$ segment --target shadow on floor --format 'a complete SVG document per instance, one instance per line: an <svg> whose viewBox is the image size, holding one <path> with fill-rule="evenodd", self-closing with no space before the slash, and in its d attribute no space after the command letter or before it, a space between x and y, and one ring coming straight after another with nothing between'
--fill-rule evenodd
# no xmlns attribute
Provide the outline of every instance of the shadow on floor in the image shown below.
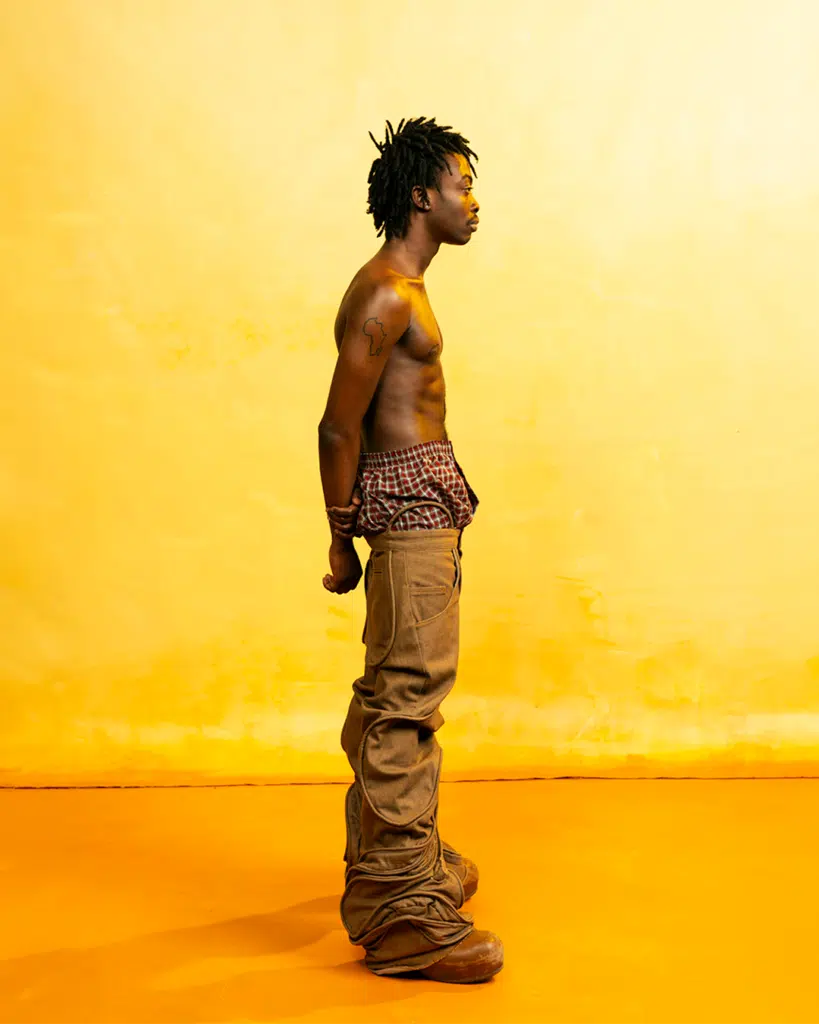
<svg viewBox="0 0 819 1024"><path fill-rule="evenodd" d="M47 1021L51 1024L155 1024L194 1024L243 1020L274 1022L336 1007L391 1002L413 995L412 988L399 980L376 978L367 972L342 931L338 920L338 896L329 896L293 905L276 912L153 934L90 949L64 949L0 962L0 1021L21 1024ZM320 964L246 970L244 959L284 954L311 946L334 931L339 931L339 956L350 958L328 966L326 947Z"/></svg>

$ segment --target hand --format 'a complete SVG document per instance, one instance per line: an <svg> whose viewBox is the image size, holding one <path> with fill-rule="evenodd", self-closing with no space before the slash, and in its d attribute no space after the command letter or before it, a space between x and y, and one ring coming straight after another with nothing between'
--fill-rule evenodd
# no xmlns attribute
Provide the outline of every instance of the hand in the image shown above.
<svg viewBox="0 0 819 1024"><path fill-rule="evenodd" d="M362 501L360 490L356 489L353 494L351 504L345 507L328 507L326 512L334 535L349 539L354 538L359 511Z"/></svg>
<svg viewBox="0 0 819 1024"><path fill-rule="evenodd" d="M360 581L362 574L361 563L352 541L340 541L334 537L329 553L331 573L324 576L323 581L324 588L332 593L343 594L355 589Z"/></svg>

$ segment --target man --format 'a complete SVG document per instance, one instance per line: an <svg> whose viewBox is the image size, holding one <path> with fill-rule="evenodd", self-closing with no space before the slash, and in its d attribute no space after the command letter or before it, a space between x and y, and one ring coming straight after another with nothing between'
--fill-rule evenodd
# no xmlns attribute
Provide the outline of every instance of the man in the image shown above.
<svg viewBox="0 0 819 1024"><path fill-rule="evenodd" d="M424 273L442 244L466 245L477 228L479 207L473 192L474 154L462 136L428 118L402 120L396 132L387 121L387 135L374 162L369 175L369 212L386 240L379 252L358 271L343 297L334 328L338 358L318 436L321 476L332 536L325 589L339 595L356 588L363 571L351 538L364 535L372 551L366 569L365 672L356 682L341 741L356 777L347 794L346 886L340 910L352 942L365 948L365 963L376 975L420 971L425 977L444 982L486 981L503 967L503 946L495 934L476 930L461 906L477 890L477 868L438 837L437 814L441 751L434 734L444 722L439 707L454 683L457 665L462 530L472 519L478 501L456 462L445 429L445 390L441 364L442 338L425 290Z"/></svg>

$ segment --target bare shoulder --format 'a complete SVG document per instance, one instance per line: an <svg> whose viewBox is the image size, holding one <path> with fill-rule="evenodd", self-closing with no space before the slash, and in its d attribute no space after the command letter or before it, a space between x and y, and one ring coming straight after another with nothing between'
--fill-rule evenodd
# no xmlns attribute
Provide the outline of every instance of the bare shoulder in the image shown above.
<svg viewBox="0 0 819 1024"><path fill-rule="evenodd" d="M406 278L379 263L373 261L363 266L352 281L346 297L347 313L353 315L376 308L391 316L399 316L404 312L409 312L412 302L412 293Z"/></svg>
<svg viewBox="0 0 819 1024"><path fill-rule="evenodd" d="M367 333L367 324L371 319L380 329L401 335L408 325L412 309L412 291L407 285L407 279L372 261L360 269L349 285L340 305L335 325L336 345L340 346L345 335L351 331Z"/></svg>

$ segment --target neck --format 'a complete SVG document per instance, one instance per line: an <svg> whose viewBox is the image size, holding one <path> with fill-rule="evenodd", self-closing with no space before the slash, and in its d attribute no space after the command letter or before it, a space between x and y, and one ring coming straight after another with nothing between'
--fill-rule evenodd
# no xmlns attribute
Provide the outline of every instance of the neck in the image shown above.
<svg viewBox="0 0 819 1024"><path fill-rule="evenodd" d="M407 234L402 238L385 242L380 253L387 259L392 267L409 278L422 278L430 263L437 253L441 243L434 240L425 232L412 229L417 226L413 224Z"/></svg>

